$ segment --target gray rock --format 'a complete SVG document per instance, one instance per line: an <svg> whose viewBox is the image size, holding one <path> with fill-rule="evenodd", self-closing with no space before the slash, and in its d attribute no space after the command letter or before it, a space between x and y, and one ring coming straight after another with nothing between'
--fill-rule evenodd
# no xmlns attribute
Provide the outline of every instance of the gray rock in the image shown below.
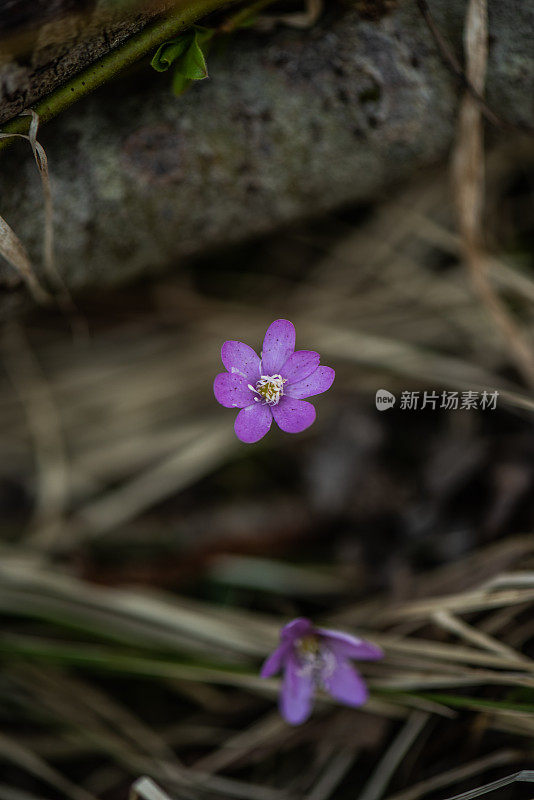
<svg viewBox="0 0 534 800"><path fill-rule="evenodd" d="M40 137L49 157L54 193L58 265L73 289L122 283L139 276L177 268L182 258L264 232L300 218L321 213L345 203L371 200L421 167L444 158L452 141L459 88L456 78L442 62L427 28L413 2L405 2L378 20L363 19L355 10L331 11L318 26L306 31L279 30L273 34L241 33L209 56L210 78L177 100L171 93L168 74L151 74L148 64L77 104L43 129ZM534 5L530 0L490 0L491 51L488 78L488 103L511 123L534 124L534 61L533 57ZM37 264L42 230L42 210L38 179L28 146L20 143L2 156L0 212L27 244ZM461 57L465 0L434 0L432 8L438 23Z"/></svg>

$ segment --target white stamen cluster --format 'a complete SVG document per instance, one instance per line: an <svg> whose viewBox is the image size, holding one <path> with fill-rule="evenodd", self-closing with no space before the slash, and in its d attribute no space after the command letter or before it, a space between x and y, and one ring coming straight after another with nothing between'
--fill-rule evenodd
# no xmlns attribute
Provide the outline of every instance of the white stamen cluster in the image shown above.
<svg viewBox="0 0 534 800"><path fill-rule="evenodd" d="M272 406L278 404L280 399L284 394L283 385L286 381L279 373L271 376L262 375L255 387L249 384L248 388L259 396L254 398L255 402L263 402L268 405Z"/></svg>
<svg viewBox="0 0 534 800"><path fill-rule="evenodd" d="M316 686L321 686L325 678L329 677L334 670L337 664L337 660L333 652L323 643L317 637L309 636L296 642L296 648L300 664L299 674L306 677L311 676Z"/></svg>

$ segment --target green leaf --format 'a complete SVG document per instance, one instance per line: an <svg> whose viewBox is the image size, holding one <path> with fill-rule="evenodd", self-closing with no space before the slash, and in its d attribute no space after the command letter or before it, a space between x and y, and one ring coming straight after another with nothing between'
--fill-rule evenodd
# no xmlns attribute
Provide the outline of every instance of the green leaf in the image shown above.
<svg viewBox="0 0 534 800"><path fill-rule="evenodd" d="M180 70L185 77L191 80L202 80L208 77L208 72L204 54L200 46L198 34L195 30L193 40L180 62Z"/></svg>
<svg viewBox="0 0 534 800"><path fill-rule="evenodd" d="M173 90L176 95L180 95L190 87L193 81L203 80L208 77L208 72L205 55L216 30L199 26L195 26L179 37L160 46L150 64L158 71L166 71L172 64L176 65L172 83Z"/></svg>
<svg viewBox="0 0 534 800"><path fill-rule="evenodd" d="M160 72L168 70L170 66L186 52L193 37L192 31L188 31L177 39L165 43L160 46L151 61L151 66L156 70Z"/></svg>

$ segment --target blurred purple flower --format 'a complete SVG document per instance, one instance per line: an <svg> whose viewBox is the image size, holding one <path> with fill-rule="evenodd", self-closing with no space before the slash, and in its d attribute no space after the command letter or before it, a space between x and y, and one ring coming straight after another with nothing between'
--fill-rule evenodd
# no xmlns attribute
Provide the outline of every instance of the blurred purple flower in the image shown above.
<svg viewBox="0 0 534 800"><path fill-rule="evenodd" d="M273 418L282 430L289 433L300 433L315 421L316 413L314 406L302 399L327 391L332 384L336 373L331 367L319 366L320 358L318 352L302 350L295 352L295 328L289 320L278 319L270 325L265 335L261 359L249 345L236 341L225 341L220 355L227 372L217 375L214 382L214 393L218 402L227 408L240 408L235 423L235 432L239 439L247 444L257 442L269 431Z"/></svg>
<svg viewBox="0 0 534 800"><path fill-rule="evenodd" d="M289 724L298 725L305 721L311 712L314 689L319 688L326 690L333 698L349 706L359 707L368 700L368 690L363 679L347 659L378 660L384 656L382 650L368 641L337 631L314 627L308 618L297 618L282 628L280 636L280 644L264 663L260 673L263 678L269 678L283 668L284 673L280 699L280 712Z"/></svg>

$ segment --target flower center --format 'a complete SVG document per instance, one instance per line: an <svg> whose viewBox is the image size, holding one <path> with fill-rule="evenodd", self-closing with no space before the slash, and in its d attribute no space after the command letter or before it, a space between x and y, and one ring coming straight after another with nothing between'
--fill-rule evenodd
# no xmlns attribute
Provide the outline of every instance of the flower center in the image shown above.
<svg viewBox="0 0 534 800"><path fill-rule="evenodd" d="M297 640L296 645L299 655L306 660L316 657L320 651L320 643L317 636L309 635Z"/></svg>
<svg viewBox="0 0 534 800"><path fill-rule="evenodd" d="M249 384L249 388L259 396L253 399L257 402L263 401L268 405L277 405L280 399L283 395L283 384L287 381L281 375L277 374L270 376L262 375L255 387Z"/></svg>
<svg viewBox="0 0 534 800"><path fill-rule="evenodd" d="M322 686L325 678L329 676L335 669L337 662L336 657L326 645L317 636L311 635L302 638L296 641L295 646L300 663L300 669L299 671L302 676L311 676L316 686Z"/></svg>

